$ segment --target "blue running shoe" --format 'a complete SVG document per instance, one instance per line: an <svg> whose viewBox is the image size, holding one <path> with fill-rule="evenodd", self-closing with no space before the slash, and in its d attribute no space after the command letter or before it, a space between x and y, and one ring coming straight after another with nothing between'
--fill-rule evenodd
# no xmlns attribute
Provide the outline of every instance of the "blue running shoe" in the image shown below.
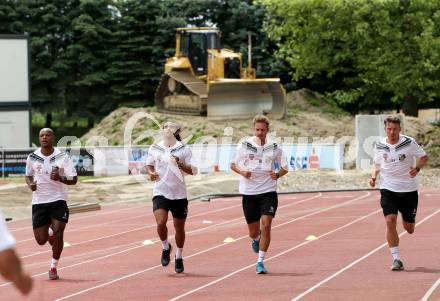
<svg viewBox="0 0 440 301"><path fill-rule="evenodd" d="M260 240L259 239L257 240L253 240L252 238L252 249L255 253L259 253L259 244Z"/></svg>
<svg viewBox="0 0 440 301"><path fill-rule="evenodd" d="M266 274L267 272L267 271L264 266L263 262L257 262L256 267L256 273L259 274Z"/></svg>

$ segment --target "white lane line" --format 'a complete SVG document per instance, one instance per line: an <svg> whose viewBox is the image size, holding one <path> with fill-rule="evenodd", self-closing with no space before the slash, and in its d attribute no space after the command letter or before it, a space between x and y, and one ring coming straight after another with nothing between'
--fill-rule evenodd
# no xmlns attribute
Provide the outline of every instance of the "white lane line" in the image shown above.
<svg viewBox="0 0 440 301"><path fill-rule="evenodd" d="M182 298L220 282L233 276L243 271L252 267L255 267L255 263L246 266L232 272L226 275L208 283L202 286L196 288L185 293L175 297L168 301L173 301L178 300ZM360 221L378 213L382 211L382 209L378 209L366 215L356 219L344 225L334 229L321 235L317 238L321 239L340 230L348 227ZM286 254L299 248L314 242L317 240L308 240L310 241L305 241L286 250L270 257L264 260L267 262L274 259Z"/></svg>
<svg viewBox="0 0 440 301"><path fill-rule="evenodd" d="M138 245L143 241L128 244L125 246L136 244L137 246L114 253L108 254L103 257L99 257L78 263L63 267L57 269L61 270L100 260L105 258L114 256L120 254L125 253L138 248L146 247L142 245ZM243 219L241 215L239 218L228 220L218 224L214 224L209 226L193 230L186 233L187 235L192 234L204 231L210 228L218 227L224 224L228 224ZM285 205L278 207L281 208L288 207L294 205L306 202L322 196L319 192L317 195L295 202ZM84 255L97 252L96 250L90 252L63 258L65 260L75 256ZM234 207L241 206L240 203L239 205L235 205L224 208L217 209L216 212ZM47 272L38 274L32 275L33 278L38 276L47 275ZM11 282L7 282L0 285L0 287L6 286L12 283ZM248 236L242 236L240 239L246 238ZM212 213L215 211L204 212L206 213ZM196 217L196 215L194 215L187 218ZM171 239L175 236L173 235L168 238ZM158 241L158 239L153 239L153 241ZM218 247L217 246L210 249L214 249ZM115 248L119 246L115 246L111 248ZM201 213L197 215L204 215ZM203 250L200 254L205 252ZM223 244L219 246L226 245ZM102 249L97 251L102 251ZM189 256L188 258L193 256Z"/></svg>
<svg viewBox="0 0 440 301"><path fill-rule="evenodd" d="M385 243L384 243L368 253L354 261L349 264L335 273L326 278L320 282L311 287L291 300L292 301L300 300L302 298L329 281L334 278L341 274L355 265L360 262L372 255L387 245L386 241ZM422 224L426 221L428 220L439 212L440 212L440 209L429 215L416 224L416 227ZM400 232L399 237L401 237L407 233L406 231L405 231L401 233Z"/></svg>
<svg viewBox="0 0 440 301"><path fill-rule="evenodd" d="M422 298L420 301L428 301L430 297L432 294L440 284L440 277L431 287Z"/></svg>
<svg viewBox="0 0 440 301"><path fill-rule="evenodd" d="M150 203L147 204L143 205L138 205L125 208L112 210L101 212L96 212L96 213L83 216L79 217L73 217L72 216L71 221L84 220L82 219L93 218L99 216L111 214L118 213L122 211L126 211L132 209L146 207L150 207L153 205ZM24 230L32 230L32 226L27 226L25 227L18 228L14 229L11 229L10 232L14 232Z"/></svg>
<svg viewBox="0 0 440 301"><path fill-rule="evenodd" d="M122 235L133 232L155 227L157 226L156 223L136 228L126 231L116 233L109 235L96 238L71 244L70 248L71 247L81 245L88 243L97 241L110 238L117 236ZM234 205L228 207L222 208L215 210L204 212L188 217L189 218L187 219L192 218L222 211L239 206L241 205ZM49 250L37 252L27 255L21 256L20 258L22 259L46 253L49 253L53 251L50 248Z"/></svg>
<svg viewBox="0 0 440 301"><path fill-rule="evenodd" d="M157 265L149 268L126 275L90 288L79 291L74 293L67 296L62 297L56 300L57 301L63 300L85 293L120 281L149 271L161 266L162 265ZM371 195L368 191L367 194L361 196L349 201L322 209L309 214L304 215L278 225L272 227L272 229L281 227L283 226L305 218L311 216L336 208L338 208L356 201L367 197ZM199 252L185 257L188 258L187 259L210 251L230 244L228 243L223 243L218 245ZM299 202L302 202L322 196L320 192L318 195L304 200ZM238 241L243 239L248 238L248 234L235 239ZM305 244L310 243L312 241L306 241ZM380 210L376 210L375 213L382 211ZM304 245L302 242L301 246ZM255 265L253 264L248 267Z"/></svg>

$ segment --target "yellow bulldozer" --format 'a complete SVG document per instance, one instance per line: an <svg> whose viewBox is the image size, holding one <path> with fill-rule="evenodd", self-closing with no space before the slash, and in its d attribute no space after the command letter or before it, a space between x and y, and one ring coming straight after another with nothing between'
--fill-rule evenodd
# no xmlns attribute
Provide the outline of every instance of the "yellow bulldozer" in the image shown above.
<svg viewBox="0 0 440 301"><path fill-rule="evenodd" d="M249 36L249 51L247 68L243 67L242 55L227 49L220 49L220 30L212 27L191 27L189 28L176 28L176 49L174 57L168 58L165 65L165 71L156 90L155 97L155 104L159 111L171 113L208 116L214 118L247 118L256 114L261 113L273 118L280 119L284 117L286 113L285 91L280 82L279 78L256 78L256 74L251 62L251 41Z"/></svg>

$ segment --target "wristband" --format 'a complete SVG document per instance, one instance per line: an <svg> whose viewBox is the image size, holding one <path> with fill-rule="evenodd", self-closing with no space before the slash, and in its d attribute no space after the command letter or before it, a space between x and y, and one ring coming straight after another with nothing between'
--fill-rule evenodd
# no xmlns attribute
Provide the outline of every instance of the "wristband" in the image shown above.
<svg viewBox="0 0 440 301"><path fill-rule="evenodd" d="M416 166L416 168L415 168L418 174L419 171L420 173L420 167Z"/></svg>

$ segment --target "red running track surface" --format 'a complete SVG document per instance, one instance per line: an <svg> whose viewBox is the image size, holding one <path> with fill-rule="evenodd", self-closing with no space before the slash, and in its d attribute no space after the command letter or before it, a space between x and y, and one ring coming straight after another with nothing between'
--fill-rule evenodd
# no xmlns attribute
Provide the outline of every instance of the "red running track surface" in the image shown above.
<svg viewBox="0 0 440 301"><path fill-rule="evenodd" d="M10 283L0 280L0 300L7 300L247 300L440 300L440 264L438 260L440 237L437 232L440 226L440 191L426 188L420 190L416 234L406 234L399 222L398 230L401 235L400 250L406 271L390 272L391 257L385 242L385 225L379 202L379 191L361 191L314 193L301 193L279 196L279 206L272 230L272 241L264 262L269 274L259 276L254 272L257 255L252 252L242 211L240 198L215 199L210 202L190 202L186 229L187 233L184 255L185 273L174 274L174 262L165 268L160 265L161 245L158 239L151 204L117 204L104 206L103 210L73 215L66 229L65 240L71 245L64 249L58 268L61 280L49 282L47 275L51 254L49 246L38 246L34 240L29 219L7 224L17 240L17 248L27 271L35 278L35 287L29 297L23 298ZM169 237L174 246L172 221L168 221ZM228 236L236 240L229 243L223 242ZM317 240L305 240L310 235L317 236ZM152 244L144 245L145 240L150 240Z"/></svg>

